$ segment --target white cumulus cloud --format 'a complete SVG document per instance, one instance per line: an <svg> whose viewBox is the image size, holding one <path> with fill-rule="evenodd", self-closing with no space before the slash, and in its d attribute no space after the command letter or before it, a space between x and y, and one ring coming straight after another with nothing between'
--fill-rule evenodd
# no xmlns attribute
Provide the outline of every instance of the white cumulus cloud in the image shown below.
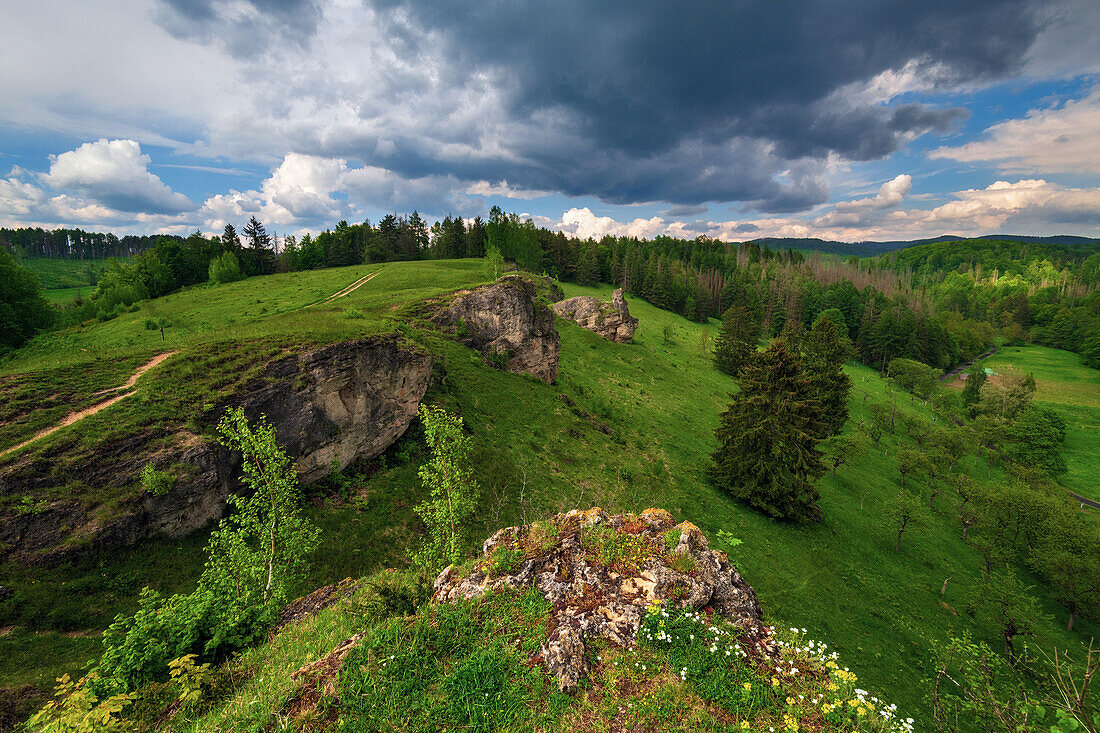
<svg viewBox="0 0 1100 733"><path fill-rule="evenodd" d="M1084 98L1047 108L1030 110L1025 117L1000 122L987 129L982 138L956 147L941 147L931 152L929 157L969 162L993 162L1003 170L1043 173L1100 173L1100 85L1096 85Z"/></svg>
<svg viewBox="0 0 1100 733"><path fill-rule="evenodd" d="M120 211L171 214L190 210L196 207L185 195L175 192L158 177L147 169L151 157L142 153L139 142L124 139L114 140L101 139L93 143L85 143L76 149L51 157L50 171L42 179L54 190L76 192L106 207Z"/></svg>

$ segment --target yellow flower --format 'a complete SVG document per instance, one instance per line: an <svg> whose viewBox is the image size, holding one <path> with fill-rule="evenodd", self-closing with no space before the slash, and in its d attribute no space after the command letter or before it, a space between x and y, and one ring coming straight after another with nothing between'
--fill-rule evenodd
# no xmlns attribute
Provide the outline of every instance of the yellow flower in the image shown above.
<svg viewBox="0 0 1100 733"><path fill-rule="evenodd" d="M771 682L773 687L778 687L779 685L779 681L776 677L772 677Z"/></svg>
<svg viewBox="0 0 1100 733"><path fill-rule="evenodd" d="M752 682L744 682L742 687L746 690L751 690L752 686Z"/></svg>
<svg viewBox="0 0 1100 733"><path fill-rule="evenodd" d="M794 706L795 704L795 700L791 697L787 697L786 700L786 704L789 706Z"/></svg>
<svg viewBox="0 0 1100 733"><path fill-rule="evenodd" d="M742 721L741 725L740 727L745 730L749 729L750 725L748 721Z"/></svg>

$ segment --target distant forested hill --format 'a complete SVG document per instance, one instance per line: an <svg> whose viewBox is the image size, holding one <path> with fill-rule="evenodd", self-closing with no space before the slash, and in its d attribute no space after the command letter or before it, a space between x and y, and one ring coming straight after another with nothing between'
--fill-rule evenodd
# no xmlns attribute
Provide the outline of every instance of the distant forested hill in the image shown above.
<svg viewBox="0 0 1100 733"><path fill-rule="evenodd" d="M868 241L852 243L814 238L780 238L770 237L753 240L756 245L778 251L792 250L812 251L845 256L871 257L921 246L946 243L988 242L1011 243L1032 243L1074 250L1079 248L1092 247L1089 252L1095 252L1100 246L1100 239L1068 235L1058 235L1045 237L1026 235L990 235L974 238L961 237L953 235L943 235L933 238L916 240Z"/></svg>
<svg viewBox="0 0 1100 733"><path fill-rule="evenodd" d="M1046 260L1059 269L1073 269L1081 265L1092 255L1100 251L1100 240L1086 240L1076 244L1055 243L1049 238L1042 241L1023 241L992 239L953 240L915 246L878 256L882 264L900 272L908 270L917 273L957 270L961 266L971 269L978 267L987 272L995 270L1003 274L1022 273L1034 263Z"/></svg>

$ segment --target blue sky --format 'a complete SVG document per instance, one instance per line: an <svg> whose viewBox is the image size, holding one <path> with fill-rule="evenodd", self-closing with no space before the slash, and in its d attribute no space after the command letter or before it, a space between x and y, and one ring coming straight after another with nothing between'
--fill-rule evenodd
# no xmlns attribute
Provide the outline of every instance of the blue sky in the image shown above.
<svg viewBox="0 0 1100 733"><path fill-rule="evenodd" d="M279 233L296 233L416 209L428 218L484 216L494 204L575 235L705 235L734 240L766 236L812 236L849 241L999 233L1100 235L1100 16L1091 0L928 0L919 4L878 0L759 0L744 3L569 0L497 4L444 0L110 0L90 4L44 0L7 7L0 37L6 52L0 77L0 226L71 226L122 233L217 231L255 215Z"/></svg>

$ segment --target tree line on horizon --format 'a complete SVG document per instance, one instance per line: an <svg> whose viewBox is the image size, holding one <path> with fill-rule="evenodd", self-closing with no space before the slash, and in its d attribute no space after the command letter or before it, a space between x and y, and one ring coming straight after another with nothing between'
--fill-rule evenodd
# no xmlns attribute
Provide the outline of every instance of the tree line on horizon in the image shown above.
<svg viewBox="0 0 1100 733"><path fill-rule="evenodd" d="M732 244L702 236L689 240L660 236L650 240L622 237L580 240L493 207L486 221L449 216L430 224L415 211L410 215L388 214L376 224L342 222L318 235L274 236L254 217L239 231L229 223L221 235L209 237L197 231L188 237L122 238L65 230L0 230L0 244L28 257L27 242L80 242L74 252L97 251L89 241L118 242L118 253L138 252L129 263L115 263L100 277L98 292L55 317L63 325L116 316L140 300L206 281L220 282L263 274L388 261L482 257L492 249L518 268L588 285L611 284L653 304L700 322L720 317L732 303L745 304L761 323L763 334L772 337L797 324L808 328L825 310L838 310L857 359L884 372L893 358L913 359L944 370L982 354L999 334L1010 343L1033 342L1080 352L1090 365L1100 367L1100 253L1083 258L1064 246L1010 243L1028 256L1016 266L1007 264L997 244L976 240L925 245L871 259L772 250L753 242ZM1052 259L1040 258L1049 249Z"/></svg>

